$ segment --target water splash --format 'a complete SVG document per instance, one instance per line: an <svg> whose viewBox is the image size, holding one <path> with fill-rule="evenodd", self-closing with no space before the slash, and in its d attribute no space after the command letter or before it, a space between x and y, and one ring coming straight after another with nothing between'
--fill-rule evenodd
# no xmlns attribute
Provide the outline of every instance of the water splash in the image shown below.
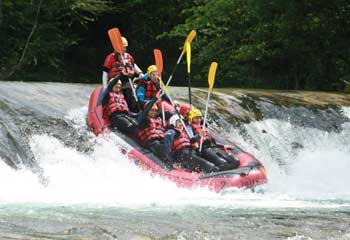
<svg viewBox="0 0 350 240"><path fill-rule="evenodd" d="M347 142L350 136L350 123L343 123L341 132L331 132L323 131L318 129L294 126L288 122L274 119L265 120L251 123L244 126L247 133L253 139L248 139L241 135L236 129L232 129L230 134L233 140L240 143L243 148L252 153L265 165L269 177L268 192L284 194L301 199L350 199L350 189L347 184L350 180L350 174L348 174L350 167L350 147Z"/></svg>
<svg viewBox="0 0 350 240"><path fill-rule="evenodd" d="M249 134L255 137L255 146L245 139L237 130L233 129L233 139L241 143L242 147L262 161L266 168L271 181L264 188L266 194L259 194L246 191L237 190L220 194L211 192L206 189L180 189L172 182L156 177L152 177L135 166L118 151L116 139L110 136L95 137L91 135L90 140L93 144L93 151L87 153L78 151L65 145L57 138L47 135L34 135L30 140L30 145L36 159L49 179L46 187L41 184L33 173L25 169L14 171L1 162L0 173L1 178L0 185L0 202L28 202L70 204L98 204L118 206L125 206L129 208L162 206L173 207L178 207L191 205L232 208L290 208L341 207L350 206L347 202L330 201L334 199L349 199L350 193L345 184L350 180L345 173L349 166L348 152L341 148L335 148L336 145L345 146L344 140L340 136L349 132L347 125L342 133L327 134L319 130L298 128L278 120L265 120L245 125ZM83 134L91 134L85 125L86 108L81 108L70 111L66 118ZM277 153L285 158L288 171L284 171L276 157ZM302 148L296 150L290 145L294 141L301 141ZM326 164L331 156L336 164L330 166ZM333 151L325 151L325 145L329 145L333 141L330 147ZM342 173L341 178L335 178L334 172ZM262 128L271 134L260 134ZM315 158L320 163L315 166ZM276 146L275 150L271 151L272 146Z"/></svg>

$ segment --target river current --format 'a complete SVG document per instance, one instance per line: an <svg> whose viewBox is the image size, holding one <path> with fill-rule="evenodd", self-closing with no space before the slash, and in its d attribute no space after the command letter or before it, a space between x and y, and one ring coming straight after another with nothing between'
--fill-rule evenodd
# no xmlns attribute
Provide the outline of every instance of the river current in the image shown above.
<svg viewBox="0 0 350 240"><path fill-rule="evenodd" d="M350 239L350 96L341 94L312 92L289 92L231 89L215 89L209 109L209 120L211 126L260 160L266 168L269 182L255 191L233 190L217 193L204 189L180 189L173 183L157 177L153 177L132 164L118 152L118 141L110 136L94 136L86 125L89 96L95 86L83 84L0 82L0 239L200 239ZM194 104L204 110L206 95L206 89L193 89ZM187 100L186 88L168 88L179 100Z"/></svg>

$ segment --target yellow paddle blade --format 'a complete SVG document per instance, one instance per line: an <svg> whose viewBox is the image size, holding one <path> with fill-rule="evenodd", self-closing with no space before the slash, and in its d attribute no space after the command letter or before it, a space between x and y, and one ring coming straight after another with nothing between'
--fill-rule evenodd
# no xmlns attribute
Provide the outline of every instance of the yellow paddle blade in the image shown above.
<svg viewBox="0 0 350 240"><path fill-rule="evenodd" d="M186 39L183 47L182 54L186 51L186 45L187 43L191 44L192 40L194 39L196 35L196 31L194 30L192 30L188 35Z"/></svg>
<svg viewBox="0 0 350 240"><path fill-rule="evenodd" d="M113 28L109 30L108 29L108 34L114 50L120 54L122 54L123 48L122 40L120 32L118 28Z"/></svg>
<svg viewBox="0 0 350 240"><path fill-rule="evenodd" d="M186 49L187 65L187 72L190 73L191 57L191 47L190 43L187 43L186 45Z"/></svg>
<svg viewBox="0 0 350 240"><path fill-rule="evenodd" d="M208 77L209 89L210 93L212 90L214 85L215 77L217 66L218 65L217 62L212 62L210 66Z"/></svg>

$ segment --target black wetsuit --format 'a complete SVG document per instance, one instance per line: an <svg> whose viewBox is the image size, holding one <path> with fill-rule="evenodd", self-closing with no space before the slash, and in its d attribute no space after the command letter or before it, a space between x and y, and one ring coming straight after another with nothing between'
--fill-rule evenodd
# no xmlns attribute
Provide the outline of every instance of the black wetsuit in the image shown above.
<svg viewBox="0 0 350 240"><path fill-rule="evenodd" d="M214 141L208 140L204 142L203 141L202 151L197 153L199 155L213 163L221 170L223 170L234 169L238 167L240 163L238 159L237 159L232 155L230 155L226 152L218 147Z"/></svg>

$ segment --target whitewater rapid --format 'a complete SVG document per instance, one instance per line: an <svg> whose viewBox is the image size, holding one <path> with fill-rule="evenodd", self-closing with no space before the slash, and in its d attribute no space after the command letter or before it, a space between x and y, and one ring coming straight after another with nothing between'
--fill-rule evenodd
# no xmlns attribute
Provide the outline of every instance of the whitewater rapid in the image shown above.
<svg viewBox="0 0 350 240"><path fill-rule="evenodd" d="M350 182L350 150L348 142L350 138L350 126L349 122L343 124L340 132L330 132L299 126L294 126L287 121L272 119L266 119L245 124L244 128L253 139L247 139L235 128L226 129L229 133L230 139L259 159L266 168L269 179L268 184L262 187L262 193L253 193L249 191L236 190L231 192L215 193L205 189L181 189L171 182L157 177L153 177L128 161L117 149L118 142L115 138L108 136L95 137L86 127L87 107L69 109L64 118L70 122L75 129L88 137L93 147L90 152L81 152L74 148L66 145L59 139L49 134L41 134L30 136L30 147L47 180L47 185L43 185L35 174L24 167L16 171L0 160L0 203L80 204L88 204L108 206L125 206L129 208L156 206L178 207L193 205L200 206L234 208L338 208L350 206L350 188L347 183ZM343 115L350 119L350 108L342 107Z"/></svg>

